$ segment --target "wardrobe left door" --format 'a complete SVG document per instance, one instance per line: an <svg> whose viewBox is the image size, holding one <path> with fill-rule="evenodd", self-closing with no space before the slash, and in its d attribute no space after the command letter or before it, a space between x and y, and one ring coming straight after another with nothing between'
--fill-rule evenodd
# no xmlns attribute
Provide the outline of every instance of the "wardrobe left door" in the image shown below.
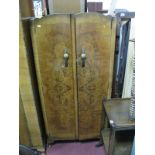
<svg viewBox="0 0 155 155"><path fill-rule="evenodd" d="M70 15L56 14L58 15L53 15L44 17L40 19L36 19L32 21L31 30L32 39L34 51L35 62L40 93L46 128L48 139L49 141L58 140L69 140L77 138L76 132L77 134L76 113L76 108L74 100L74 80L72 43L71 20Z"/></svg>

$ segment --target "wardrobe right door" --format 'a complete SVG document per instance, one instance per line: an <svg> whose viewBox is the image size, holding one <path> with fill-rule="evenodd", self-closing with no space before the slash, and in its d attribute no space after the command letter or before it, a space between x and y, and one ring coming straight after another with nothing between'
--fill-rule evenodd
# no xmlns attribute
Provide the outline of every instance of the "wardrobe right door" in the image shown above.
<svg viewBox="0 0 155 155"><path fill-rule="evenodd" d="M76 54L77 62L77 83L78 103L79 109L78 107L79 128L78 133L79 131L79 138L80 140L96 138L100 137L100 132L102 121L102 98L110 98L111 96L112 77L113 67L114 50L115 44L115 38L116 22L113 18L109 16L105 16L97 13L82 13L84 14L79 14L75 16L75 22L76 50L77 56Z"/></svg>

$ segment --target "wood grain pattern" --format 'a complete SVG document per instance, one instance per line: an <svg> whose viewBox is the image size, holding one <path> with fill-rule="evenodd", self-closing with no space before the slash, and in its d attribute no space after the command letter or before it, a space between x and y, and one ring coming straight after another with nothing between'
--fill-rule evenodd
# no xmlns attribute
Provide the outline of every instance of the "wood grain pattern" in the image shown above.
<svg viewBox="0 0 155 155"><path fill-rule="evenodd" d="M32 81L30 73L30 69L28 63L27 51L28 52L29 52L25 42L26 42L26 38L24 34L22 23L20 20L19 25L19 65L19 82L21 99L23 104L23 108L25 113L26 121L27 119L27 124L30 136L32 146L35 147L43 147L43 143L41 135L41 132L37 115L36 105L33 90L32 85ZM25 134L24 131L19 133L24 134Z"/></svg>
<svg viewBox="0 0 155 155"><path fill-rule="evenodd" d="M101 113L102 107L102 101L103 97L107 99L109 95L109 91L111 84L112 69L114 50L114 40L112 36L113 32L114 32L115 28L112 23L112 18L109 16L105 16L95 13L80 14L75 17L76 23L76 42L77 62L78 94L79 116L79 124L81 124L79 127L79 139L91 138L95 138L98 134L99 137L100 133L101 119L101 115L97 115L95 119L94 119L92 114L96 112ZM85 67L81 67L81 59L82 47L85 51L86 55L86 62ZM89 117L92 124L88 125L87 132L83 130L85 125L80 122L87 122ZM86 113L89 113L85 116L80 113Z"/></svg>
<svg viewBox="0 0 155 155"><path fill-rule="evenodd" d="M23 106L23 102L22 101L20 93L19 96L20 97L19 100L19 134L20 138L19 136L20 144L22 144L28 146L32 146L31 141L31 140L28 127L27 124L27 122Z"/></svg>
<svg viewBox="0 0 155 155"><path fill-rule="evenodd" d="M79 111L79 139L82 140L90 139L95 138L99 138L100 136L100 130L102 113L101 109L100 111L87 110L85 111Z"/></svg>
<svg viewBox="0 0 155 155"><path fill-rule="evenodd" d="M72 41L70 15L53 15L44 18L40 20L34 20L32 28L33 45L34 49L35 61L37 70L38 82L40 88L40 92L42 101L42 106L44 110L44 118L46 121L46 126L48 137L55 139L75 139L76 135L75 133L76 127L75 103L74 96L74 85L73 64ZM64 67L64 49L66 48L69 55L68 63L68 67Z"/></svg>
<svg viewBox="0 0 155 155"><path fill-rule="evenodd" d="M37 19L32 22L32 28L31 26L33 44L39 89L42 102L42 106L46 125L46 131L49 139L54 140L85 139L98 138L100 134L102 111L102 98L109 98L111 93L112 73L115 42L115 20L111 17L95 13L86 13L88 14L68 15L59 14L45 17L41 19ZM66 47L69 55L69 67L64 67L64 60L63 56ZM83 47L86 53L86 63L85 67L82 67L81 54Z"/></svg>

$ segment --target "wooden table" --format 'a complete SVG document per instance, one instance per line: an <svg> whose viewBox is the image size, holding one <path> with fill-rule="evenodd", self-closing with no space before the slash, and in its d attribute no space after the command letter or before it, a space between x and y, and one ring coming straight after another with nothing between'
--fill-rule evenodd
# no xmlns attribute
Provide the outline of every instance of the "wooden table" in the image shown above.
<svg viewBox="0 0 155 155"><path fill-rule="evenodd" d="M104 144L106 150L108 155L130 155L130 153L134 136L135 123L134 121L129 119L129 112L130 102L130 98L125 98L127 99L113 99L107 100L103 103L104 105L104 109L110 125L110 128L106 128L102 130L102 137Z"/></svg>

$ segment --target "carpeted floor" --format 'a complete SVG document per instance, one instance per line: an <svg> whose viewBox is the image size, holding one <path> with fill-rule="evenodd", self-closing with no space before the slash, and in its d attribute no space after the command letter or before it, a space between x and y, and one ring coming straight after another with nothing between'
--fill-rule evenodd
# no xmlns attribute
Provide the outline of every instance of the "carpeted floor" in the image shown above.
<svg viewBox="0 0 155 155"><path fill-rule="evenodd" d="M46 155L106 155L105 150L104 152L104 147L102 146L98 147L94 146L98 143L96 141L94 142L74 142L60 143L54 144L52 147L48 148Z"/></svg>

